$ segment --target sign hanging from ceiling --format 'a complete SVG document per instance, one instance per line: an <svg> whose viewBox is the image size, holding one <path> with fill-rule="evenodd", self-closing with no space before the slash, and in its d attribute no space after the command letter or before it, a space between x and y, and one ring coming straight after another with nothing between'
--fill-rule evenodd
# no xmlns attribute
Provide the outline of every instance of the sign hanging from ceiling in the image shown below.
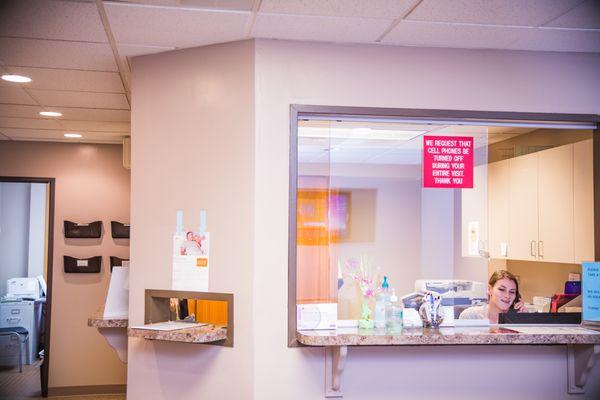
<svg viewBox="0 0 600 400"><path fill-rule="evenodd" d="M473 137L445 136L423 136L423 187L428 188L473 188Z"/></svg>

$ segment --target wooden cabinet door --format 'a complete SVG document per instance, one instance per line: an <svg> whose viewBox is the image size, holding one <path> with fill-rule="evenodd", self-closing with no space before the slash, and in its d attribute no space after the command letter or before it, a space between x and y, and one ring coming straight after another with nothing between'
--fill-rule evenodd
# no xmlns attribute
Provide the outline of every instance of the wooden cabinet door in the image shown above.
<svg viewBox="0 0 600 400"><path fill-rule="evenodd" d="M594 260L594 215L593 192L593 148L592 139L574 143L574 151L573 155L574 167L574 239L575 263Z"/></svg>
<svg viewBox="0 0 600 400"><path fill-rule="evenodd" d="M509 258L516 260L537 260L538 218L538 190L537 186L538 160L537 153L527 155L509 159Z"/></svg>
<svg viewBox="0 0 600 400"><path fill-rule="evenodd" d="M573 236L574 222L573 199L573 145L570 144L538 152L538 189L539 231L538 260L565 263L574 263L574 240Z"/></svg>
<svg viewBox="0 0 600 400"><path fill-rule="evenodd" d="M512 257L511 248L507 248L508 253L502 253L502 247L508 247L509 239L509 160L502 160L504 161L495 162L488 165L488 213L489 235L489 252L491 258L508 258Z"/></svg>

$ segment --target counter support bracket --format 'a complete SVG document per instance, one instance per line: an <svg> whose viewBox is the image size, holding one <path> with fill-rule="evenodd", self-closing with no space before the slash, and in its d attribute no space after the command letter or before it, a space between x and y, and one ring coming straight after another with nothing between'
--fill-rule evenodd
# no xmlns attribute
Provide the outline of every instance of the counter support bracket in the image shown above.
<svg viewBox="0 0 600 400"><path fill-rule="evenodd" d="M567 345L567 357L568 389L568 394L580 394L585 392L584 387L590 372L600 357L600 345Z"/></svg>
<svg viewBox="0 0 600 400"><path fill-rule="evenodd" d="M343 398L343 393L341 390L341 379L345 364L348 352L348 348L345 344L340 346L329 346L326 348L325 367L326 367L325 374L325 398Z"/></svg>

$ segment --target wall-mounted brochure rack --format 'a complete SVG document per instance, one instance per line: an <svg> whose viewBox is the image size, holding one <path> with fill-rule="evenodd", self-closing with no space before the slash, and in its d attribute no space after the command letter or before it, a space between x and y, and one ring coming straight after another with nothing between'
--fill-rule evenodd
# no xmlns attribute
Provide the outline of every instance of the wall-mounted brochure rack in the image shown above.
<svg viewBox="0 0 600 400"><path fill-rule="evenodd" d="M129 239L130 237L130 225L125 223L123 223L116 221L111 221L111 230L112 238L121 239Z"/></svg>
<svg viewBox="0 0 600 400"><path fill-rule="evenodd" d="M81 259L68 256L64 256L64 273L99 273L101 269L102 261L102 256L96 256L94 257Z"/></svg>
<svg viewBox="0 0 600 400"><path fill-rule="evenodd" d="M115 256L110 256L110 269L111 273L113 269L115 267L128 267L129 265L129 259L120 258Z"/></svg>
<svg viewBox="0 0 600 400"><path fill-rule="evenodd" d="M98 221L87 223L76 223L71 221L65 220L64 223L64 234L66 238L100 238L102 233L102 221Z"/></svg>

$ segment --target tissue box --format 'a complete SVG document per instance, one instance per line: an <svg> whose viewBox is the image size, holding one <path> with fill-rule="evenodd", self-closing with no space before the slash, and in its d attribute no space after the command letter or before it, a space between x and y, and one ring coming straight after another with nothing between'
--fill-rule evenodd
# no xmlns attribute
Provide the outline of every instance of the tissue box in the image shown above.
<svg viewBox="0 0 600 400"><path fill-rule="evenodd" d="M297 304L297 330L328 330L337 328L337 303L317 303L313 304Z"/></svg>

